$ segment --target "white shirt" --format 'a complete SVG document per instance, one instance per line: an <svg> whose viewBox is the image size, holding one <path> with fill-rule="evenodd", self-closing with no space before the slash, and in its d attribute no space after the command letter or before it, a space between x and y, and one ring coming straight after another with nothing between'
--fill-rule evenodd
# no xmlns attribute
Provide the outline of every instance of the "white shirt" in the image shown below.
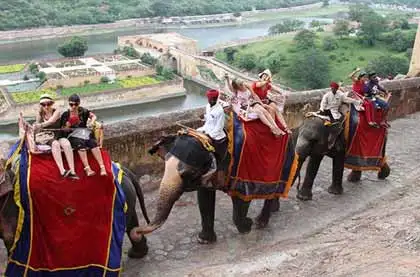
<svg viewBox="0 0 420 277"><path fill-rule="evenodd" d="M226 135L223 129L224 129L225 117L224 110L221 104L220 103L216 103L212 108L209 103L208 105L207 103L206 109L205 120L205 124L201 127L196 130L204 133L210 136L213 140L218 140L222 139L226 137Z"/></svg>
<svg viewBox="0 0 420 277"><path fill-rule="evenodd" d="M333 115L334 119L338 119L341 117L341 113L339 111L340 106L344 103L348 103L350 104L352 103L356 105L360 103L360 101L346 96L345 94L340 91L337 91L334 95L331 90L323 96L320 106L320 110L324 111L326 110L330 110L332 115Z"/></svg>

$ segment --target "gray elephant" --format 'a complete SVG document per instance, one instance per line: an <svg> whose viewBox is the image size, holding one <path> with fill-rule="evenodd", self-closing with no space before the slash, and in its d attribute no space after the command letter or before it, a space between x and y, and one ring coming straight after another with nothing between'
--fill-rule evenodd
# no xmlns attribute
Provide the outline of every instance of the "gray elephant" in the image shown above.
<svg viewBox="0 0 420 277"><path fill-rule="evenodd" d="M15 176L13 172L10 168L5 168L5 161L0 159L0 238L4 241L8 254L13 244L17 225L18 215L18 208L14 200L13 193L13 187ZM127 234L129 234L131 230L139 225L135 208L136 204L136 197L138 198L142 212L147 223L149 220L145 206L143 193L135 175L128 169L123 167L122 167L124 173L121 184L125 194L128 208L126 216L126 220L127 224L126 229ZM142 258L148 253L148 249L146 237L144 236L135 241L131 240L132 246L128 252L128 256L131 258Z"/></svg>
<svg viewBox="0 0 420 277"><path fill-rule="evenodd" d="M298 163L298 168L296 176L297 177L306 158L310 158L307 167L302 186L298 185L298 189L297 198L304 201L312 199L312 186L319 169L320 164L324 156L332 157L333 161L332 183L327 192L333 194L343 194L342 181L346 155L346 144L344 131L339 132L334 144L330 148L328 139L330 134L331 127L324 124L324 120L315 116L304 120L303 124L297 129L298 137L296 145L296 152L299 156ZM390 175L390 169L387 163L384 163L378 173L378 179L384 179ZM348 177L348 181L355 182L360 181L361 175L361 171L353 170ZM383 156L385 155L386 141L385 137L385 143L383 147Z"/></svg>
<svg viewBox="0 0 420 277"><path fill-rule="evenodd" d="M209 170L215 161L212 154L203 148L199 141L195 138L190 136L180 136L171 135L160 138L156 143L149 151L150 154L156 154L160 157L165 160L165 171L160 185L159 196L159 200L157 206L157 214L148 226L134 228L131 234L132 239L138 240L141 235L152 232L162 226L168 217L174 204L184 192L197 190L198 202L201 218L202 229L198 236L198 241L205 244L215 242L217 238L214 229L215 204L216 188L204 186L203 177ZM247 215L250 202L236 197L232 197L233 209L233 221L240 233L246 233L250 231L253 221ZM265 200L264 205L259 216L257 218L257 226L262 228L267 225L271 212L278 209L276 200ZM172 152L183 153L184 158L181 160L173 155ZM193 163L195 166L188 165Z"/></svg>

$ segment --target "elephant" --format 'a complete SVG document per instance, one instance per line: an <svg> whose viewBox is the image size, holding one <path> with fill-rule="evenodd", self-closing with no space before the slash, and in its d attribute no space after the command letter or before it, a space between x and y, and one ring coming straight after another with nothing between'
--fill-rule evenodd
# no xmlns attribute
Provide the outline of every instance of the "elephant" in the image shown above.
<svg viewBox="0 0 420 277"><path fill-rule="evenodd" d="M13 193L14 195L13 187L15 176L12 169L4 167L5 161L0 159L0 192L6 192L0 199L0 237L3 241L9 255L14 242L14 239L17 226L18 212L18 208L14 200ZM128 208L126 215L126 233L130 234L131 230L139 225L138 219L135 208L136 204L136 197L138 198L142 212L146 222L150 222L145 205L143 193L135 175L127 168L122 166L123 174L122 182L121 184L125 195ZM130 238L132 245L128 252L128 257L139 259L148 254L147 238L144 236L135 241Z"/></svg>
<svg viewBox="0 0 420 277"><path fill-rule="evenodd" d="M141 235L149 233L161 227L167 219L174 204L184 192L197 190L198 205L201 217L202 230L198 235L198 242L202 244L207 244L216 242L217 238L214 228L215 202L216 200L216 188L203 185L202 176L209 170L213 154L204 149L195 138L188 136L167 135L160 138L149 150L149 154L153 155L156 154L161 158L165 160L165 171L160 185L157 212L151 223L147 226L134 228L131 234L132 239L138 240ZM249 233L253 224L253 220L247 216L250 203L243 200L237 197L231 197L233 205L233 221L239 233ZM278 200L265 200L264 205L257 219L257 227L262 228L266 226L269 220L272 211L277 209ZM173 155L174 148L177 148L176 152L189 152L189 158L195 162L186 164L182 161ZM188 164L195 164L194 168Z"/></svg>
<svg viewBox="0 0 420 277"><path fill-rule="evenodd" d="M346 155L346 144L343 129L338 135L333 146L329 147L328 142L328 138L331 127L325 125L324 120L318 117L314 116L305 119L303 123L297 130L298 137L295 150L298 155L298 167L295 180L299 173L303 164L307 157L310 157L303 182L302 186L298 186L297 198L304 201L312 199L312 187L321 162L324 156L330 156L333 160L332 184L328 189L329 193L338 195L343 193L342 181L343 177L345 157ZM384 179L390 175L390 166L385 162L378 173L378 179ZM348 177L349 182L356 182L360 180L361 176L361 171L352 170ZM385 155L386 140L383 150Z"/></svg>

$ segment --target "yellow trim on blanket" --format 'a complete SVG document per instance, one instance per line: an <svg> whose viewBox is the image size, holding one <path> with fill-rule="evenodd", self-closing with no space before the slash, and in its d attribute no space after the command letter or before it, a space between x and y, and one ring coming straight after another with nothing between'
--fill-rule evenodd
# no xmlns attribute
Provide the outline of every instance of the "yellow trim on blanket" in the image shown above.
<svg viewBox="0 0 420 277"><path fill-rule="evenodd" d="M23 143L24 143L24 139L22 138L18 146L12 155L6 162L6 163L5 167L7 168L16 157L21 151Z"/></svg>
<svg viewBox="0 0 420 277"><path fill-rule="evenodd" d="M28 271L31 258L32 247L33 239L33 209L31 196L30 187L31 166L32 154L29 153L28 165L27 174L27 188L29 204L30 214L30 241L28 258L27 263L25 270L24 276L27 276L27 271Z"/></svg>
<svg viewBox="0 0 420 277"><path fill-rule="evenodd" d="M15 234L14 241L9 254L9 261L12 256L15 249L18 241L19 241L23 226L24 218L25 213L21 203L20 192L20 161L21 163L20 158L17 162L16 169L14 173L15 175L16 180L14 186L14 199L15 203L18 207L18 215L17 226Z"/></svg>
<svg viewBox="0 0 420 277"><path fill-rule="evenodd" d="M117 190L115 186L114 185L114 190L112 203L111 216L111 220L109 237L107 251L106 260L105 265L108 265L109 260L110 250L113 233L113 225L114 215L115 201ZM103 276L105 277L107 272L107 270L104 270Z"/></svg>
<svg viewBox="0 0 420 277"><path fill-rule="evenodd" d="M122 186L122 180L124 172L123 171L121 167L121 164L119 163L115 163L118 168L119 169L117 179L119 187L120 186ZM128 210L128 206L127 201L125 201L123 210L125 214L126 214ZM114 178L115 180L115 175ZM111 167L112 169L112 166Z"/></svg>
<svg viewBox="0 0 420 277"><path fill-rule="evenodd" d="M228 127L227 131L228 135L228 152L230 155L230 161L226 176L225 177L225 185L228 184L232 170L232 169L234 162L234 158L233 154L234 150L234 136L233 117L233 112L230 112L229 118L228 121Z"/></svg>
<svg viewBox="0 0 420 277"><path fill-rule="evenodd" d="M107 271L116 272L121 270L122 268L120 267L116 269L112 269L98 264L89 264L83 266L67 268L52 269L46 268L36 268L29 266L27 266L30 270L40 272L38 271L43 271L54 272L68 270L75 270L87 268L92 266L101 268ZM9 262L11 262L17 265L24 267L26 267L26 265L12 259L9 259Z"/></svg>
<svg viewBox="0 0 420 277"><path fill-rule="evenodd" d="M349 141L349 135L350 119L350 112L347 112L345 118L344 135L345 139L345 143L348 143Z"/></svg>
<svg viewBox="0 0 420 277"><path fill-rule="evenodd" d="M287 198L288 196L288 194L290 190L293 183L294 178L297 170L298 164L299 156L296 152L294 155L294 159L289 173L289 177L286 184L285 189L283 193L285 195L282 197Z"/></svg>

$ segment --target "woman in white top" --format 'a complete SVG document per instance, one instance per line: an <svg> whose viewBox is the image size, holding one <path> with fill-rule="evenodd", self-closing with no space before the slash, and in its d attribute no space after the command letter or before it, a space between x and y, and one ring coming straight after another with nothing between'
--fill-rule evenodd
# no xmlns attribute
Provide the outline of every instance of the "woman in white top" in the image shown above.
<svg viewBox="0 0 420 277"><path fill-rule="evenodd" d="M235 113L239 115L241 114L241 109L248 109L248 113L249 112L256 114L261 121L267 126L268 126L273 134L277 136L286 134L279 128L270 114L263 106L260 99L255 95L251 88L242 81L235 79L230 82L228 75L225 75L229 88L233 94L234 98L232 102L232 106ZM260 104L248 105L251 99Z"/></svg>

